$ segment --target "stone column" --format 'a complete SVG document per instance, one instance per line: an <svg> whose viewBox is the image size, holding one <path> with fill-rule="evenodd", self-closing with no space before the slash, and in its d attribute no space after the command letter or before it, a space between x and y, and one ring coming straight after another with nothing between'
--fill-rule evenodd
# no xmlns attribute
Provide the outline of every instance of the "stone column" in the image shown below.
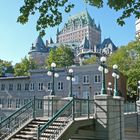
<svg viewBox="0 0 140 140"><path fill-rule="evenodd" d="M123 105L124 99L118 96L112 97L114 96L102 95L99 95L95 96L95 116L96 120L95 127L95 134L98 139L109 140L124 140L124 118Z"/></svg>

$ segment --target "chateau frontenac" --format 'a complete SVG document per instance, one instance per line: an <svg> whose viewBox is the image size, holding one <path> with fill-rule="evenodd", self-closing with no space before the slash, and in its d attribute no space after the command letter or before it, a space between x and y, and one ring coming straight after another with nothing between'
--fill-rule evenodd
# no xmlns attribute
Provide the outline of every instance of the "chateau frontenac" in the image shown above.
<svg viewBox="0 0 140 140"><path fill-rule="evenodd" d="M109 55L116 50L117 50L117 48L109 37L103 40L103 42L101 42L101 29L100 25L97 26L94 19L90 16L87 10L85 11L80 13L73 16L70 16L67 22L61 30L57 29L56 37L56 41L55 43L51 37L50 40L46 40L46 42L45 44L40 36L38 36L34 44L33 43L31 49L29 52L29 56L35 60L38 65L42 65L44 64L51 49L54 49L58 47L62 44L70 47L74 53L75 57L79 64L85 59L90 57L94 55L98 56L105 55Z"/></svg>

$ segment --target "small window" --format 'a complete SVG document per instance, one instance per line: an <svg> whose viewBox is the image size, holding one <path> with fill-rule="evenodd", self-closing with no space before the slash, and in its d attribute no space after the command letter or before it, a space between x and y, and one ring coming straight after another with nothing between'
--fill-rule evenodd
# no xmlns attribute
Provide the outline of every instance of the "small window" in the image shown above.
<svg viewBox="0 0 140 140"><path fill-rule="evenodd" d="M38 86L38 90L41 91L43 90L43 83L39 83Z"/></svg>
<svg viewBox="0 0 140 140"><path fill-rule="evenodd" d="M88 75L84 75L83 78L83 84L89 84L89 76Z"/></svg>
<svg viewBox="0 0 140 140"><path fill-rule="evenodd" d="M47 88L49 90L53 89L52 88L52 84L53 83L49 82Z"/></svg>
<svg viewBox="0 0 140 140"><path fill-rule="evenodd" d="M38 100L37 103L37 108L39 109L43 109L43 101L42 100Z"/></svg>
<svg viewBox="0 0 140 140"><path fill-rule="evenodd" d="M1 91L5 91L5 84L1 84Z"/></svg>
<svg viewBox="0 0 140 140"><path fill-rule="evenodd" d="M16 108L20 108L20 99L16 99Z"/></svg>
<svg viewBox="0 0 140 140"><path fill-rule="evenodd" d="M29 90L29 84L27 83L25 83L25 89L26 91Z"/></svg>
<svg viewBox="0 0 140 140"><path fill-rule="evenodd" d="M100 83L101 81L101 76L99 75L95 75L94 80L95 83Z"/></svg>
<svg viewBox="0 0 140 140"><path fill-rule="evenodd" d="M7 100L7 108L11 108L12 106L12 100L13 99L9 98Z"/></svg>
<svg viewBox="0 0 140 140"><path fill-rule="evenodd" d="M19 82L17 85L17 90L20 91L21 91L21 84Z"/></svg>
<svg viewBox="0 0 140 140"><path fill-rule="evenodd" d="M9 91L13 91L13 84L9 84Z"/></svg>
<svg viewBox="0 0 140 140"><path fill-rule="evenodd" d="M34 83L30 83L30 91L34 91Z"/></svg>
<svg viewBox="0 0 140 140"><path fill-rule="evenodd" d="M58 90L63 90L63 82L58 82L58 88L57 86Z"/></svg>

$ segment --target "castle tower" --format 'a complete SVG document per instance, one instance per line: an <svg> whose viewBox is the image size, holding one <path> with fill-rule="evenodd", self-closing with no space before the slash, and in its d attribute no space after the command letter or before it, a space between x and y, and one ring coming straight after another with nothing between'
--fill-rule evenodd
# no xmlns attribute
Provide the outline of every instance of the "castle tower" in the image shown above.
<svg viewBox="0 0 140 140"><path fill-rule="evenodd" d="M49 51L47 47L45 47L45 45L41 37L39 36L38 36L34 44L32 44L32 46L29 53L28 53L30 58L34 60L36 63L37 64L40 66L44 64L45 63L45 59L47 58Z"/></svg>

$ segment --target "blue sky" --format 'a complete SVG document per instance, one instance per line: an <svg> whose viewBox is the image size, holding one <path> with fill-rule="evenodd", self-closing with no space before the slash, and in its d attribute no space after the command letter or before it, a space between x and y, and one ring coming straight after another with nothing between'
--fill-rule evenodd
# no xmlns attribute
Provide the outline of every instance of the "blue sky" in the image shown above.
<svg viewBox="0 0 140 140"><path fill-rule="evenodd" d="M14 62L12 63L14 64L20 62L23 57L27 56L30 49L32 43L34 43L38 35L38 33L35 29L36 20L35 22L36 17L31 17L31 19L28 24L22 25L16 22L17 18L19 14L19 7L23 5L23 1L19 0L1 0L0 9L0 59L10 61ZM116 11L109 9L106 5L104 8L100 9L95 8L90 6L85 6L85 4L81 1L83 0L77 0L77 2L74 1L76 0L72 0L75 4L75 8L72 10L70 14L63 14L64 18L64 19L60 26L58 27L61 29L67 20L69 16L83 11L87 8L89 13L91 17L95 19L95 23L101 25L102 33L102 40L106 38L110 37L116 46L120 46L125 45L129 42L134 40L135 38L135 19L133 16L127 19L126 22L125 26L121 27L116 22L117 16L118 18L121 13L122 12L114 12ZM57 27L53 28L50 28L46 29L46 34L43 38L44 42L51 37L55 40L55 36Z"/></svg>

